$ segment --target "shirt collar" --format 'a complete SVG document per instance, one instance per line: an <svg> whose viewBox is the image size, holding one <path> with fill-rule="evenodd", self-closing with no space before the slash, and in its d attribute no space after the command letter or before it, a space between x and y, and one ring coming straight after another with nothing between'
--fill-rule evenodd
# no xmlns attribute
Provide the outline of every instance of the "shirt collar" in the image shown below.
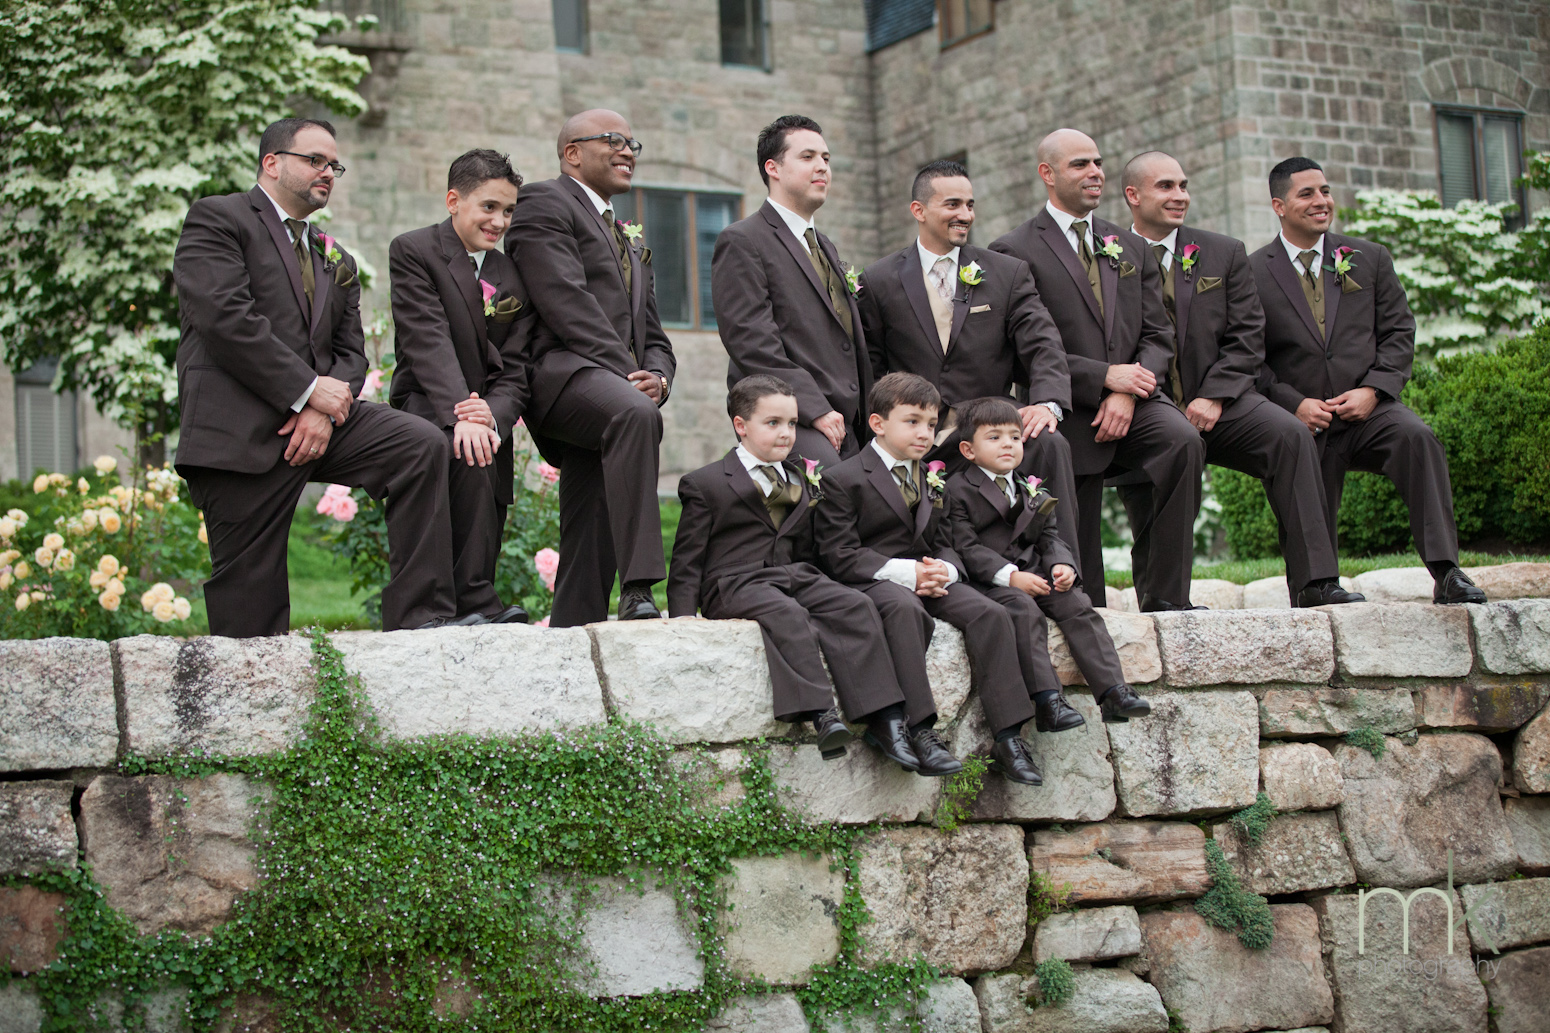
<svg viewBox="0 0 1550 1033"><path fill-rule="evenodd" d="M940 259L944 257L951 259L955 269L959 262L960 248L955 245L946 256L938 255L926 248L922 242L917 238L917 247L923 271L929 272Z"/></svg>
<svg viewBox="0 0 1550 1033"><path fill-rule="evenodd" d="M265 197L271 202L283 226L294 243L294 236L291 232L291 228L287 223L288 220L294 220L295 217L286 212L268 191L264 190ZM310 228L310 221L311 215L307 217L296 221L301 221Z"/></svg>
<svg viewBox="0 0 1550 1033"><path fill-rule="evenodd" d="M1131 230L1149 246L1162 245L1165 250L1161 263L1164 270L1166 270L1177 252L1178 227L1174 228L1167 236L1159 240L1152 240L1140 232L1133 224Z"/></svg>
<svg viewBox="0 0 1550 1033"><path fill-rule="evenodd" d="M487 253L483 250L475 252L466 252L473 261L476 269L476 274L482 273L482 264Z"/></svg>
<svg viewBox="0 0 1550 1033"><path fill-rule="evenodd" d="M771 466L775 468L780 479L784 482L786 478L782 462L773 462L767 463L754 455L740 442L736 447L735 452L739 460L751 475L758 466Z"/></svg>
<svg viewBox="0 0 1550 1033"><path fill-rule="evenodd" d="M1001 477L1006 478L1007 484L1007 491L1003 494L1007 494L1010 498L1015 499L1015 483L1013 479L1013 474L1007 473L1008 474L998 473L988 468L976 465L994 485L996 477Z"/></svg>
<svg viewBox="0 0 1550 1033"><path fill-rule="evenodd" d="M572 180L578 184L583 190L599 214L612 207L610 202L604 198L585 183L571 175Z"/></svg>
<svg viewBox="0 0 1550 1033"><path fill-rule="evenodd" d="M804 233L808 229L814 229L816 235L814 219L806 219L775 201L770 197L768 202L785 223L793 234L806 246Z"/></svg>
<svg viewBox="0 0 1550 1033"><path fill-rule="evenodd" d="M1299 257L1302 250L1314 250L1319 256L1315 266L1321 264L1324 256L1325 235L1321 234L1318 240L1312 248L1306 249L1299 248L1294 245L1281 233L1279 237L1290 259L1296 268L1301 268Z"/></svg>
<svg viewBox="0 0 1550 1033"><path fill-rule="evenodd" d="M1089 213L1085 216L1078 216L1068 213L1054 205L1052 201L1047 201L1046 208L1061 230L1069 239L1072 223L1080 218L1087 222L1087 230L1090 243L1093 238L1094 230L1092 224L1095 213Z"/></svg>
<svg viewBox="0 0 1550 1033"><path fill-rule="evenodd" d="M874 437L871 446L883 459L891 472L895 468L901 466L909 467L911 462L908 460L896 459L883 447L878 439Z"/></svg>

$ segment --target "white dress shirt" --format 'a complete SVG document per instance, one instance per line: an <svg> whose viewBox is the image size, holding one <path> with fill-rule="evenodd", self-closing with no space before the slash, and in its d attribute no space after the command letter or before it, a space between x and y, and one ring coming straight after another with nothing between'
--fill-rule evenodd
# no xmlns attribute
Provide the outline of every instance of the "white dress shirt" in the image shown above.
<svg viewBox="0 0 1550 1033"><path fill-rule="evenodd" d="M610 201L606 200L589 186L580 180L572 176L573 181L577 183L583 190L599 214L601 214L612 207Z"/></svg>
<svg viewBox="0 0 1550 1033"><path fill-rule="evenodd" d="M273 205L289 240L294 246L295 240L295 235L286 221L296 218L283 209L277 201L265 190L265 195ZM293 412L300 413L305 407L319 382L316 376L297 400L290 407ZM310 230L310 216L301 220ZM308 247L309 242L303 241L304 249Z"/></svg>
<svg viewBox="0 0 1550 1033"><path fill-rule="evenodd" d="M1016 505L1016 484L1013 474L1002 474L985 467L979 465L979 468L993 485L997 477L1006 478L1007 488L1004 493L1008 500L1010 505ZM1003 568L999 569L993 577L993 584L1000 587L1010 587L1010 576L1018 570L1017 565L1008 562Z"/></svg>
<svg viewBox="0 0 1550 1033"><path fill-rule="evenodd" d="M1319 257L1315 260L1315 266L1312 271L1316 279L1319 275L1318 269L1322 264L1325 237L1321 234L1318 240L1312 248L1300 248L1290 242L1282 233L1279 237L1295 269L1299 270L1299 275L1309 271L1304 266L1299 256L1303 250L1314 250Z"/></svg>
<svg viewBox="0 0 1550 1033"><path fill-rule="evenodd" d="M476 270L476 277L482 274L482 264L487 252L482 250L475 252L466 252L473 262Z"/></svg>
<svg viewBox="0 0 1550 1033"><path fill-rule="evenodd" d="M741 443L734 449L738 458L762 494L768 496L774 487L765 472L756 468L763 466L769 466L774 468L782 484L787 483L785 472L780 462L766 462L757 458Z"/></svg>
<svg viewBox="0 0 1550 1033"><path fill-rule="evenodd" d="M1096 254L1095 240L1092 227L1093 212L1083 216L1076 216L1066 212L1054 205L1053 201L1047 201L1046 208L1075 251L1080 252L1080 245L1077 235L1072 229L1072 224L1080 219L1085 220L1087 224L1085 235L1088 243L1089 250Z"/></svg>
<svg viewBox="0 0 1550 1033"><path fill-rule="evenodd" d="M895 558L886 561L882 567L873 575L873 580L890 580L914 591L916 587L915 565L917 561L905 558ZM891 475L896 467L905 467L907 476L912 462L908 460L895 459L882 445L875 437L870 445L884 461ZM952 584L958 581L957 571L951 564L947 564L948 575L947 584ZM924 504L931 504L923 499Z"/></svg>
<svg viewBox="0 0 1550 1033"><path fill-rule="evenodd" d="M1176 227L1166 236L1158 240L1152 240L1133 225L1130 230L1140 237L1150 246L1161 244L1165 249L1161 261L1161 267L1164 273L1169 269L1177 249L1177 242L1178 228Z"/></svg>
<svg viewBox="0 0 1550 1033"><path fill-rule="evenodd" d="M806 251L812 253L806 242L805 235L806 230L813 229L816 236L816 230L814 220L810 218L806 219L777 202L771 197L768 202L781 218Z"/></svg>

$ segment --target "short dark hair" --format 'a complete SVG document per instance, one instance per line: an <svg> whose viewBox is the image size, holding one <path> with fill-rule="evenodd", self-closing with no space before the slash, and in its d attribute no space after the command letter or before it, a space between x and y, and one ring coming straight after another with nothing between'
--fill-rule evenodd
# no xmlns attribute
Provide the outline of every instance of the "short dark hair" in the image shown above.
<svg viewBox="0 0 1550 1033"><path fill-rule="evenodd" d="M913 181L911 195L913 200L925 205L935 193L933 184L936 179L954 177L968 178L969 174L967 168L959 162L945 159L931 162L921 168L917 173Z"/></svg>
<svg viewBox="0 0 1550 1033"><path fill-rule="evenodd" d="M931 382L916 374L901 372L893 372L884 376L873 385L868 398L869 413L880 415L886 420L894 408L903 405L940 409L942 402L939 392Z"/></svg>
<svg viewBox="0 0 1550 1033"><path fill-rule="evenodd" d="M822 129L816 121L804 115L785 115L778 118L760 131L757 144L757 162L760 175L766 187L769 187L769 177L765 167L767 161L773 159L779 161L786 148L786 137L794 130L808 130L822 134Z"/></svg>
<svg viewBox="0 0 1550 1033"><path fill-rule="evenodd" d="M754 374L737 381L728 392L727 407L729 418L741 417L744 421L751 417L761 399L773 395L795 397L794 390L789 383L777 377L767 374Z"/></svg>
<svg viewBox="0 0 1550 1033"><path fill-rule="evenodd" d="M289 150L292 146L298 133L307 127L317 127L323 129L332 137L337 138L337 134L332 124L328 121L308 118L285 118L272 123L264 131L260 138L258 165L261 171L264 158L273 153Z"/></svg>
<svg viewBox="0 0 1550 1033"><path fill-rule="evenodd" d="M1321 166L1310 158L1303 156L1296 156L1281 161L1271 171L1268 179L1269 191L1272 198L1285 198L1292 177L1297 173L1314 170L1323 171Z"/></svg>
<svg viewBox="0 0 1550 1033"><path fill-rule="evenodd" d="M474 149L466 152L453 161L448 171L448 190L454 190L463 195L467 195L490 180L503 179L519 189L525 181L511 164L508 156L489 149Z"/></svg>
<svg viewBox="0 0 1550 1033"><path fill-rule="evenodd" d="M957 407L957 428L962 439L970 441L981 427L1021 426L1021 418L1017 407L1009 398L992 396L973 399Z"/></svg>

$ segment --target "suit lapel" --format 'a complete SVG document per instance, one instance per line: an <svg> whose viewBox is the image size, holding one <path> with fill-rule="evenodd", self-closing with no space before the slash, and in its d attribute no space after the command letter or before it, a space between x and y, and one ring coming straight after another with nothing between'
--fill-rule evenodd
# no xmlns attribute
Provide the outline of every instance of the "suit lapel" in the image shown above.
<svg viewBox="0 0 1550 1033"><path fill-rule="evenodd" d="M1330 234L1326 233L1324 239L1324 267L1320 274L1323 281L1326 331L1324 343L1325 349L1333 338L1342 290L1333 271L1333 254L1337 246Z"/></svg>
<svg viewBox="0 0 1550 1033"><path fill-rule="evenodd" d="M909 509L906 505L901 491L888 466L873 448L867 446L863 451L863 465L867 471L869 481L891 508L900 521L907 527L911 524Z"/></svg>
<svg viewBox="0 0 1550 1033"><path fill-rule="evenodd" d="M1304 296L1297 272L1277 237L1273 242L1265 259L1272 276L1309 332L1309 343L1315 344L1319 351L1325 351L1325 343L1319 333L1316 322ZM1326 320L1328 321L1328 305L1329 293L1326 289Z"/></svg>
<svg viewBox="0 0 1550 1033"><path fill-rule="evenodd" d="M940 348L939 336L926 291L923 274L918 263L909 260L911 256L907 252L899 271L899 278L907 299L919 323L928 343Z"/></svg>
<svg viewBox="0 0 1550 1033"><path fill-rule="evenodd" d="M924 463L919 461L916 465L917 489L919 496L915 509L914 534L915 541L923 541L933 512L934 506L928 496L928 487L926 483Z"/></svg>
<svg viewBox="0 0 1550 1033"><path fill-rule="evenodd" d="M308 234L308 254L313 266L314 276L314 294L312 302L309 338L315 355L320 362L327 357L330 347L330 341L318 341L318 330L324 313L328 305L329 292L333 289L333 272L326 269L325 262L316 245L321 243L316 227L310 227Z"/></svg>
<svg viewBox="0 0 1550 1033"><path fill-rule="evenodd" d="M487 351L489 346L482 292L478 281L484 277L476 272L465 248L453 229L450 219L442 223L439 236L450 273L466 306L482 351Z"/></svg>
<svg viewBox="0 0 1550 1033"><path fill-rule="evenodd" d="M771 525L770 516L757 485L738 457L735 449L726 455L723 461L723 469L735 494L748 504L751 508L766 525Z"/></svg>
<svg viewBox="0 0 1550 1033"><path fill-rule="evenodd" d="M1071 277L1078 293L1083 299L1096 322L1103 323L1086 273L1076 252L1072 247L1068 238L1045 209L1035 220L1041 222L1039 229L1040 235L1046 244L1061 262Z"/></svg>
<svg viewBox="0 0 1550 1033"><path fill-rule="evenodd" d="M559 178L564 186L571 194L590 217L590 223L610 250L617 256L617 244L613 234L613 227L608 224L580 184L570 176L562 174ZM621 291L625 290L622 268L616 259L613 264ZM632 264L632 277L635 270Z"/></svg>
<svg viewBox="0 0 1550 1033"><path fill-rule="evenodd" d="M1037 515L1036 509L1032 506L1025 490L1013 484L1022 494L1022 506L1013 525L1013 542L1017 541L1021 537L1028 526Z"/></svg>
<svg viewBox="0 0 1550 1033"><path fill-rule="evenodd" d="M952 303L953 309L947 351L951 352L966 321L970 306L970 298L973 288L960 281L956 286ZM965 252L960 248L960 267L964 264Z"/></svg>
<svg viewBox="0 0 1550 1033"><path fill-rule="evenodd" d="M1186 333L1189 311L1194 292L1194 276L1187 277L1179 263L1184 247L1195 242L1186 236L1187 230L1181 227L1175 239L1175 251L1172 258L1175 282L1175 298L1176 348L1182 363L1182 357Z"/></svg>
<svg viewBox="0 0 1550 1033"><path fill-rule="evenodd" d="M834 314L827 288L821 281L812 260L803 243L799 241L778 213L766 202L761 211L766 221L771 227L776 237L789 253L820 298L824 308L838 324L838 316Z"/></svg>
<svg viewBox="0 0 1550 1033"><path fill-rule="evenodd" d="M276 212L273 204L261 187L255 186L249 194L250 202L268 231L278 251L287 270L299 310L305 315L309 312L299 267L291 241Z"/></svg>
<svg viewBox="0 0 1550 1033"><path fill-rule="evenodd" d="M976 484L982 497L993 506L1000 517L1005 520L1010 512L1010 505L1006 497L990 477L986 475L976 466L971 466L966 474L972 484Z"/></svg>
<svg viewBox="0 0 1550 1033"><path fill-rule="evenodd" d="M1103 306L1104 337L1106 342L1112 337L1117 301L1118 260L1095 255L1095 261L1098 265L1100 285L1104 301ZM1101 233L1096 218L1090 223L1095 245L1101 243L1105 234ZM1090 286L1086 294L1091 295Z"/></svg>
<svg viewBox="0 0 1550 1033"><path fill-rule="evenodd" d="M788 459L781 465L788 478L800 487L801 495L795 504L791 507L777 532L777 539L784 536L799 524L808 507L810 490L805 477L792 461Z"/></svg>

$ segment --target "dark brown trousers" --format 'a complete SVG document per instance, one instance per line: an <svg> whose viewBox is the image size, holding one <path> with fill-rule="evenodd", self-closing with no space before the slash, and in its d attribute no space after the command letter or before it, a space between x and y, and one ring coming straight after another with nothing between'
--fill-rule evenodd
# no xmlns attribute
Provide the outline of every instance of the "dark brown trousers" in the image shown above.
<svg viewBox="0 0 1550 1033"><path fill-rule="evenodd" d="M499 503L496 479L504 465L494 462L488 467L469 466L465 460L453 456L450 461L448 479L453 558L454 590L458 617L477 612L494 618L505 609L493 585L508 506ZM444 431L450 452L452 431ZM501 448L514 447L510 439L502 443Z"/></svg>

